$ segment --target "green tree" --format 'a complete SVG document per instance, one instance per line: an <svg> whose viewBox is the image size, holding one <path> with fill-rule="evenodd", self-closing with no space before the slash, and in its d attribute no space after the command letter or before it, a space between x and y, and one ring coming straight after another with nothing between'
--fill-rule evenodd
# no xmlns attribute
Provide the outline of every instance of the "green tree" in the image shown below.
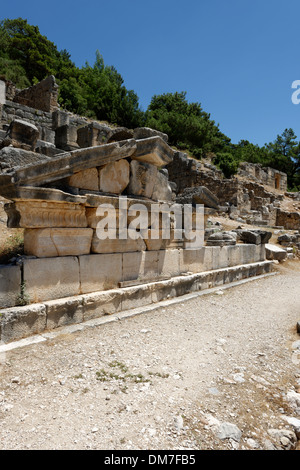
<svg viewBox="0 0 300 470"><path fill-rule="evenodd" d="M6 19L0 22L0 27L2 40L5 41L5 53L8 54L9 58L15 61L25 70L28 80L32 83L34 79L41 80L50 75L55 73L59 54L55 45L44 36L40 32L38 27L29 25L26 20L19 18L14 20Z"/></svg>
<svg viewBox="0 0 300 470"><path fill-rule="evenodd" d="M199 103L189 103L186 98L186 92L167 93L160 95L155 95L152 99L146 113L146 125L168 134L170 143L181 148L186 148L193 152L194 156L201 157L204 153L217 151L223 149L225 144L230 142L230 139L221 133L214 121L210 119L210 115L204 111Z"/></svg>

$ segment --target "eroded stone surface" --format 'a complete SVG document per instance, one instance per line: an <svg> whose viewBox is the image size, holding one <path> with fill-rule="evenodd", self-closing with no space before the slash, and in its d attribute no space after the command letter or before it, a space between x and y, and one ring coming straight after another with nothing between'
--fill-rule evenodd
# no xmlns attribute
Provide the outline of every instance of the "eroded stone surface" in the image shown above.
<svg viewBox="0 0 300 470"><path fill-rule="evenodd" d="M68 184L72 187L89 190L98 191L99 189L99 181L98 172L97 168L91 168L79 172L75 174L68 178Z"/></svg>
<svg viewBox="0 0 300 470"><path fill-rule="evenodd" d="M90 253L93 230L89 228L47 228L43 229L25 229L24 234L24 250L26 255L32 255L40 258L47 257L52 257L73 256L82 255Z"/></svg>
<svg viewBox="0 0 300 470"><path fill-rule="evenodd" d="M99 169L100 191L108 193L117 194L121 194L125 190L129 183L130 173L130 166L127 160L123 159L116 162L110 163Z"/></svg>
<svg viewBox="0 0 300 470"><path fill-rule="evenodd" d="M83 204L55 201L31 200L17 200L16 202L5 204L5 210L8 215L8 220L7 225L11 228L57 228L61 227L66 228L83 228L87 227L87 221L85 213L85 208Z"/></svg>
<svg viewBox="0 0 300 470"><path fill-rule="evenodd" d="M149 198L152 196L157 175L158 172L157 167L151 164L137 161L133 160L130 165L131 169L131 173L129 185L128 189L128 193L134 195Z"/></svg>

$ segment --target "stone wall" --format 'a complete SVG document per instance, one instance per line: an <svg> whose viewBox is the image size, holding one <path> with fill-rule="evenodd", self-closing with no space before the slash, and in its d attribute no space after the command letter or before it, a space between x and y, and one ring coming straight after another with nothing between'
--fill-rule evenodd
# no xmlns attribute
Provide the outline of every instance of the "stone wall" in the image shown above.
<svg viewBox="0 0 300 470"><path fill-rule="evenodd" d="M183 275L201 273L238 266L248 265L265 261L265 245L239 244L230 246L206 246L200 249L189 250L179 249L158 250L122 253L108 253L46 258L41 259L25 258L20 266L0 266L0 309L20 305L27 303L31 304L73 296L133 286L145 283L157 282L161 280L175 278Z"/></svg>
<svg viewBox="0 0 300 470"><path fill-rule="evenodd" d="M182 194L186 188L192 188L200 186L204 186L212 192L219 200L221 206L226 203L230 204L237 205L238 197L240 190L239 183L237 179L228 180L222 177L222 172L214 168L210 170L209 168L204 169L201 163L193 159L187 157L186 153L175 151L173 161L166 167L169 174L169 180L177 184L177 194Z"/></svg>
<svg viewBox="0 0 300 470"><path fill-rule="evenodd" d="M287 191L287 175L284 173L269 167L264 168L259 164L254 164L246 162L241 162L239 170L238 175L246 177L253 180L258 183L265 185L283 192Z"/></svg>
<svg viewBox="0 0 300 470"><path fill-rule="evenodd" d="M276 225L282 227L283 227L288 230L300 230L300 213L298 212L289 212L279 209L278 211L277 209L277 214Z"/></svg>
<svg viewBox="0 0 300 470"><path fill-rule="evenodd" d="M58 108L58 87L53 76L50 76L40 82L36 85L30 87L19 91L15 93L14 101L20 104L43 111L48 112L52 112Z"/></svg>

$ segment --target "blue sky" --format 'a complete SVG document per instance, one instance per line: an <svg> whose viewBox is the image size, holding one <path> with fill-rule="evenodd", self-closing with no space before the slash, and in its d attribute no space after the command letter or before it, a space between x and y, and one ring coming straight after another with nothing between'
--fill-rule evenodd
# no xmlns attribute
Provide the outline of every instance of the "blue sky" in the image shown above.
<svg viewBox="0 0 300 470"><path fill-rule="evenodd" d="M299 28L300 0L154 0L147 2L140 0L91 0L87 1L53 0L49 3L33 0L15 0L1 4L1 18L26 18L30 24L38 25L41 33L57 45L58 49L67 49L77 66L94 63L96 49L100 51L106 65L114 65L123 78L127 89L133 89L138 95L141 107L145 110L154 94L186 91L188 101L200 103L234 144L243 138L260 145L272 141L287 128L293 128L300 141L300 106L292 103L292 82L300 79L300 51Z"/></svg>

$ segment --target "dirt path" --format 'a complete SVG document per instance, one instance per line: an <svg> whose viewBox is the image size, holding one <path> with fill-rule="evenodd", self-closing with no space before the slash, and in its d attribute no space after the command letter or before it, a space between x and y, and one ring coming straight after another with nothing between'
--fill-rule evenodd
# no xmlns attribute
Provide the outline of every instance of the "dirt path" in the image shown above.
<svg viewBox="0 0 300 470"><path fill-rule="evenodd" d="M227 290L221 294L207 295L148 313L63 336L53 340L19 349L2 355L0 365L0 449L213 449L247 449L290 448L292 427L286 422L284 416L300 417L286 399L288 391L300 391L300 357L293 351L292 343L300 339L294 327L300 319L300 262L290 262L280 267L280 274Z"/></svg>

